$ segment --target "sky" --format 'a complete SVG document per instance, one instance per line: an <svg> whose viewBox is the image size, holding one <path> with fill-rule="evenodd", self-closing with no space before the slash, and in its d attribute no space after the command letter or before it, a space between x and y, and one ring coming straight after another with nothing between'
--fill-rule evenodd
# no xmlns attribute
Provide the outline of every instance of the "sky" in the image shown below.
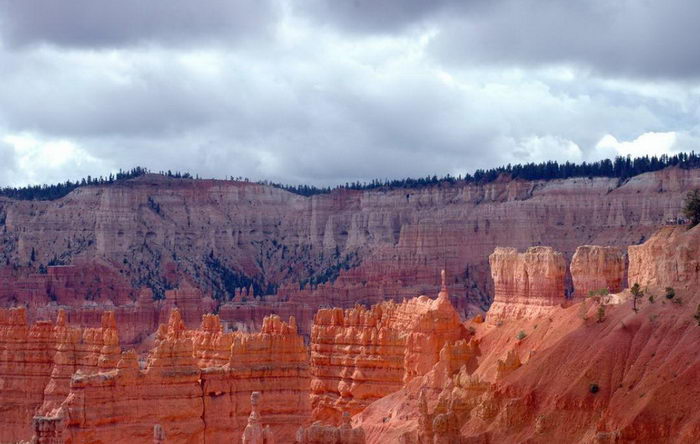
<svg viewBox="0 0 700 444"><path fill-rule="evenodd" d="M698 150L700 135L700 2L689 0L300 0L119 0L0 0L0 186L61 182L141 166L156 170L177 170L205 177L243 177L294 184L333 185L350 181L464 173L505 164L544 161L593 161L620 155L662 154Z"/></svg>

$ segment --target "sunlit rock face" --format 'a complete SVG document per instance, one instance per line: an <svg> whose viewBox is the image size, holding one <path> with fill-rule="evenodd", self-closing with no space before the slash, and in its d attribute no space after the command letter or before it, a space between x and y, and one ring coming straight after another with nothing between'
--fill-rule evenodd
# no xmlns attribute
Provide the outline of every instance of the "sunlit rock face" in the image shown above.
<svg viewBox="0 0 700 444"><path fill-rule="evenodd" d="M321 310L317 313L312 331L311 358L311 400L314 418L335 424L339 423L343 412L358 413L372 402L397 390L406 382L429 371L439 359L441 349L447 342L456 341L467 335L458 314L450 302L445 285L437 298L433 300L425 296L414 298L399 304L390 301L367 308L359 307L347 310L335 309Z"/></svg>
<svg viewBox="0 0 700 444"><path fill-rule="evenodd" d="M68 326L64 312L59 311L56 322L42 321L29 325L24 308L8 309L0 309L0 413L0 442L15 441L32 437L32 417L37 413L50 416L68 394L71 377L77 371L89 374L115 368L120 351L115 321L113 312L103 313L101 328L81 328ZM55 427L54 423L41 422L35 427Z"/></svg>
<svg viewBox="0 0 700 444"><path fill-rule="evenodd" d="M145 363L140 364L134 352L123 352L115 370L91 374L77 373L73 375L69 393L54 415L64 417L65 427L64 435L76 442L98 441L119 443L144 442L153 435L154 425L158 425L166 437L166 442L181 443L226 442L242 435L251 413L249 399L252 392L259 392L261 400L259 410L264 419L261 424L282 442L291 442L299 426L307 421L310 415L308 392L309 385L308 352L292 318L288 324L273 316L264 319L262 331L255 333L223 333L218 316L212 315L204 316L200 330L188 330L179 311L172 312L169 322L160 326L155 344Z"/></svg>
<svg viewBox="0 0 700 444"><path fill-rule="evenodd" d="M532 318L550 311L554 308L566 302L565 293L565 281L566 263L563 255L549 247L530 247L523 253L519 253L515 248L502 248L498 247L489 257L494 285L494 301L488 313L487 319L491 322Z"/></svg>
<svg viewBox="0 0 700 444"><path fill-rule="evenodd" d="M685 226L663 228L646 242L640 245L630 246L628 250L629 258L629 279L630 285L637 283L643 288L662 290L666 287L679 288L696 288L700 282L700 228L697 226L691 229Z"/></svg>
<svg viewBox="0 0 700 444"><path fill-rule="evenodd" d="M609 293L619 293L624 287L625 265L625 255L622 249L617 247L584 245L577 248L572 258L570 268L574 289L574 296L578 298L584 298L592 292L599 292L603 290Z"/></svg>

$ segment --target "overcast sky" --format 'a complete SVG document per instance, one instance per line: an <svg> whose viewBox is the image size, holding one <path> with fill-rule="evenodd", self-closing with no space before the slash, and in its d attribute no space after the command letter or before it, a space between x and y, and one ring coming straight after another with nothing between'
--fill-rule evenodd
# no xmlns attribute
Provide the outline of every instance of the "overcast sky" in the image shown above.
<svg viewBox="0 0 700 444"><path fill-rule="evenodd" d="M697 149L700 136L700 2L689 0L431 0L148 0L0 0L0 185L55 182L143 165L154 170L182 170L205 177L245 176L255 179L323 185L378 178L454 174L510 163L549 160L591 161L618 155L662 154Z"/></svg>

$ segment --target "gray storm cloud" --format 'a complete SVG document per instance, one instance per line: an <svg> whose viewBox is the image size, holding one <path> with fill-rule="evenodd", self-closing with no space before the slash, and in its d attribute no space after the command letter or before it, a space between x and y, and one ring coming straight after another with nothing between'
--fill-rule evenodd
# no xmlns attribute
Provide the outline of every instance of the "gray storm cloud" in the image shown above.
<svg viewBox="0 0 700 444"><path fill-rule="evenodd" d="M199 2L184 0L122 0L117 2L106 0L73 0L69 1L47 0L0 0L1 25L4 41L11 46L23 46L41 44L52 44L69 47L90 48L118 47L161 42L169 44L196 45L209 40L220 40L225 42L259 36L267 32L278 18L278 4L271 0L210 0Z"/></svg>
<svg viewBox="0 0 700 444"><path fill-rule="evenodd" d="M217 1L77 1L71 2L0 0L0 148L0 163L0 185L47 180L61 180L141 165L157 170L177 169L214 177L240 176L293 183L334 184L350 181L466 172L507 163L549 160L593 160L622 153L671 152L696 147L700 104L692 23L699 9L688 2L614 2L448 1Z"/></svg>

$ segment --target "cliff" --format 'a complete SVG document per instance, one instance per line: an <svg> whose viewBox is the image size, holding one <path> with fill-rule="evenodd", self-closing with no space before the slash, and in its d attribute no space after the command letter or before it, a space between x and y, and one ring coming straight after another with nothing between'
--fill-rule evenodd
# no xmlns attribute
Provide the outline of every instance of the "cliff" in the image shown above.
<svg viewBox="0 0 700 444"><path fill-rule="evenodd" d="M228 363L221 367L208 368L202 371L202 387L204 403L204 419L206 426L205 441L210 442L223 442L242 435L251 411L248 401L252 392L260 392L261 398L259 411L265 426L269 427L277 442L292 442L297 428L309 419L311 411L309 401L309 356L302 337L298 335L293 317L288 323L282 322L278 316L271 316L264 319L261 331L253 334L235 333Z"/></svg>
<svg viewBox="0 0 700 444"><path fill-rule="evenodd" d="M156 298L167 298L166 291L189 281L206 297L212 296L225 324L244 326L251 331L259 329L264 316L283 309L283 316L296 315L300 331L308 335L315 310L325 304L343 308L424 294L437 285L436 273L444 267L451 278L448 284L454 306L465 316L487 309L492 289L486 257L499 245L522 249L532 245L549 245L569 259L578 245L595 244L625 247L647 237L667 219L678 216L684 193L700 185L700 171L672 169L641 175L619 184L616 179L577 179L542 181L500 181L484 185L457 184L411 189L358 191L341 190L308 198L263 185L228 181L173 179L150 175L112 186L83 187L57 201L18 201L0 199L2 249L0 261L25 266L38 276L41 264L62 263L77 267L103 267L93 273L102 280L96 285L57 284L60 279L51 278L58 289L53 302L44 277L26 278L8 270L8 292L0 291L0 305L28 304L30 321L44 303L65 307L69 321L98 328L102 309L115 310L124 346L141 341L166 319L170 309L139 303L138 290L145 285L153 289ZM185 306L178 305L191 328L210 304L199 306L178 296ZM241 287L255 293L229 306L225 304ZM279 287L276 296L267 294ZM300 280L307 283L300 291Z"/></svg>
<svg viewBox="0 0 700 444"><path fill-rule="evenodd" d="M361 411L372 402L397 390L406 382L429 371L439 358L439 353L445 343L465 337L467 333L461 324L459 315L451 304L443 279L443 287L437 299L433 300L423 296L398 304L390 301L375 305L368 309L359 306L349 310L333 309L319 310L314 321L311 340L311 400L314 418L333 423L338 423L344 410L353 414Z"/></svg>
<svg viewBox="0 0 700 444"><path fill-rule="evenodd" d="M155 347L149 355L145 369L141 370L136 354L132 352L123 352L115 370L89 375L78 372L72 377L69 394L63 402L57 415L63 417L66 429L63 434L74 442L107 442L118 443L147 442L151 440L155 423L161 425L170 443L190 443L203 442L205 424L203 420L203 401L200 383L200 371L193 356L192 340L187 337L179 312L174 311L167 326L161 325Z"/></svg>
<svg viewBox="0 0 700 444"><path fill-rule="evenodd" d="M628 250L629 258L629 281L632 286L636 282L643 288L647 288L659 291L667 287L687 289L695 289L700 281L700 230L698 226L690 229L686 226L665 227L643 244L636 246L630 246Z"/></svg>
<svg viewBox="0 0 700 444"><path fill-rule="evenodd" d="M597 246L585 245L577 248L572 258L570 269L576 298L586 298L590 292L604 290L610 293L619 293L624 287L624 281L626 268L624 252L620 248L608 246Z"/></svg>
<svg viewBox="0 0 700 444"><path fill-rule="evenodd" d="M14 442L31 436L31 421L35 411L43 403L43 392L50 378L56 346L53 323L49 322L41 322L29 325L26 318L26 310L22 309L0 310L0 401L0 442Z"/></svg>
<svg viewBox="0 0 700 444"><path fill-rule="evenodd" d="M262 392L261 411L263 422L281 442L291 442L298 427L307 421L310 413L308 397L308 353L293 321L284 324L278 317L267 317L260 333L222 333L219 319L212 315L204 316L201 330L188 330L178 310L174 310L167 324L159 326L155 345L142 369L134 351L123 352L115 370L90 374L79 371L73 375L68 395L53 415L62 418L66 428L61 433L75 442L108 442L117 443L148 442L153 435L154 425L159 425L169 443L227 442L242 435L251 412L248 399L254 391ZM226 365L217 365L227 343L228 349Z"/></svg>
<svg viewBox="0 0 700 444"><path fill-rule="evenodd" d="M56 323L41 321L28 325L25 308L5 310L0 309L0 411L0 442L14 441L31 436L32 418L36 413L51 415L55 407L62 402L68 393L71 375L77 371L93 373L114 368L119 354L118 337L113 313L109 312L103 314L102 327L85 329L67 326L65 313L59 312Z"/></svg>
<svg viewBox="0 0 700 444"><path fill-rule="evenodd" d="M518 253L516 249L498 247L489 257L491 272L494 283L494 300L488 312L487 319L491 322L497 322L509 319L519 319L536 317L549 312L554 308L566 302L565 293L565 278L566 266L564 256L550 247L529 247L525 253Z"/></svg>

